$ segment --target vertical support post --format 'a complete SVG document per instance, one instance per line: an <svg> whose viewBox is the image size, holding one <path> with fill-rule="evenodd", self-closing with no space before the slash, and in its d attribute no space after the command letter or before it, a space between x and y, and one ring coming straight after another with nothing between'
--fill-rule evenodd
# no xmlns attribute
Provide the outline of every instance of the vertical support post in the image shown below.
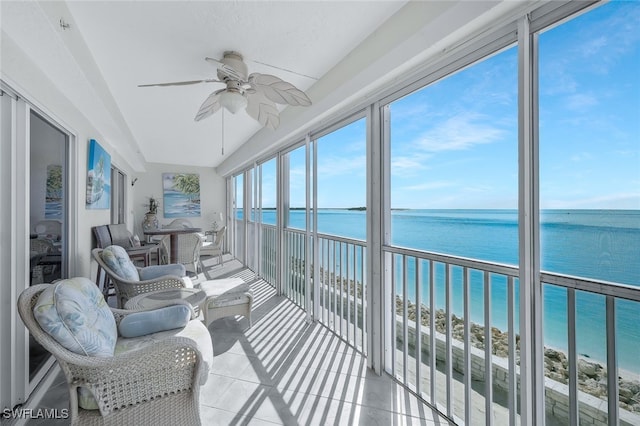
<svg viewBox="0 0 640 426"><path fill-rule="evenodd" d="M320 298L324 291L323 281L320 275L320 239L318 235L318 193L317 168L318 160L318 139L312 143L313 149L312 163L313 165L313 184L312 188L313 198L313 239L313 280L314 285L313 302L313 317L316 321L320 319Z"/></svg>
<svg viewBox="0 0 640 426"><path fill-rule="evenodd" d="M377 102L368 107L367 120L367 213L366 278L362 277L367 284L366 299L367 313L366 318L367 324L366 328L368 332L366 345L368 355L367 360L368 364L377 374L381 374L383 368L387 368L383 355L385 351L385 326L388 318L384 310L385 294L384 269L385 257L383 251L383 246L386 240L383 236L385 229L384 218L388 211L388 178L385 165L389 163L389 157L384 155L388 142L388 137L383 137L381 133L388 134L389 120L388 106L381 108Z"/></svg>
<svg viewBox="0 0 640 426"><path fill-rule="evenodd" d="M305 207L306 211L305 236L304 252L303 256L304 260L304 307L306 315L305 319L308 323L312 321L312 308L311 295L313 291L311 285L311 263L310 265L311 241L312 236L311 229L311 194L311 179L315 181L314 170L311 169L311 141L308 133L305 138L305 167L306 171L305 194ZM317 212L313 211L314 216Z"/></svg>
<svg viewBox="0 0 640 426"><path fill-rule="evenodd" d="M253 216L253 222L254 232L252 244L254 248L254 277L260 276L261 268L261 240L260 236L261 232L261 217L259 191L259 174L260 166L254 161L253 176L253 202L252 206Z"/></svg>
<svg viewBox="0 0 640 426"><path fill-rule="evenodd" d="M542 323L542 285L540 281L539 246L539 183L537 178L539 167L537 131L538 116L537 83L537 36L530 34L530 19L528 15L521 18L518 23L518 76L519 186L519 255L521 362L520 366L521 378L521 425L545 425ZM509 407L511 411L518 407Z"/></svg>
<svg viewBox="0 0 640 426"><path fill-rule="evenodd" d="M289 154L280 154L277 158L277 212L276 235L276 244L277 249L276 256L276 291L279 296L283 293L283 279L285 276L284 263L286 258L284 254L284 250L286 245L286 240L284 234L284 230L288 224L289 198Z"/></svg>

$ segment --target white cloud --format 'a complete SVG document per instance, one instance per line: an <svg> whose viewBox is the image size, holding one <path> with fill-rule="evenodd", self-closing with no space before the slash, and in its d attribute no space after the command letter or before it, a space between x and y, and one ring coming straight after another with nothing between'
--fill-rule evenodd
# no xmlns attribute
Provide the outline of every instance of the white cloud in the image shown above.
<svg viewBox="0 0 640 426"><path fill-rule="evenodd" d="M426 182L421 184L406 186L397 189L403 191L423 191L443 188L455 186L454 182L442 181L438 181L434 182Z"/></svg>
<svg viewBox="0 0 640 426"><path fill-rule="evenodd" d="M476 145L492 143L500 139L505 134L504 130L492 125L492 121L487 117L477 113L467 113L465 114L459 114L437 124L431 129L421 135L412 145L423 151L430 152L436 152L458 150L466 150L471 148Z"/></svg>
<svg viewBox="0 0 640 426"><path fill-rule="evenodd" d="M640 192L635 193L630 192L628 193L617 193L598 196L572 199L543 199L541 203L541 208L546 209L633 209L635 210L640 209Z"/></svg>
<svg viewBox="0 0 640 426"><path fill-rule="evenodd" d="M589 109L589 108L598 104L598 100L593 94L583 93L577 93L567 97L566 105L568 109L572 111Z"/></svg>
<svg viewBox="0 0 640 426"><path fill-rule="evenodd" d="M321 156L318 166L318 176L336 176L357 174L360 175L364 175L366 171L366 155L362 155L351 157L327 156Z"/></svg>
<svg viewBox="0 0 640 426"><path fill-rule="evenodd" d="M573 162L580 162L587 161L593 158L592 154L589 152L582 152L574 154L569 158Z"/></svg>
<svg viewBox="0 0 640 426"><path fill-rule="evenodd" d="M410 177L415 176L418 172L423 172L429 168L426 164L431 155L428 155L416 152L413 156L404 156L394 155L391 160L391 170L392 176L399 177Z"/></svg>

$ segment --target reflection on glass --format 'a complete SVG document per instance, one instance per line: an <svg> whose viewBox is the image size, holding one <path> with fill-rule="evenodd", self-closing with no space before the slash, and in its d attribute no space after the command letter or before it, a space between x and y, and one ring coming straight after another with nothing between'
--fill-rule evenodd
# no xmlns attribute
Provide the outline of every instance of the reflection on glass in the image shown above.
<svg viewBox="0 0 640 426"><path fill-rule="evenodd" d="M66 165L67 135L33 112L30 116L30 230L30 285L48 283L66 277L65 246L66 195L65 169ZM50 356L30 335L29 342L29 376L32 380Z"/></svg>

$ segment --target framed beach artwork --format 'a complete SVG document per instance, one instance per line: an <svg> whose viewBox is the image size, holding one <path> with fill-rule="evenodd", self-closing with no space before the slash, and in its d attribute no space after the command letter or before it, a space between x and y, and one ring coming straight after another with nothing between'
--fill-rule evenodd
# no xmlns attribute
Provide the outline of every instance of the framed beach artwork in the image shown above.
<svg viewBox="0 0 640 426"><path fill-rule="evenodd" d="M92 139L89 141L87 173L86 202L86 209L110 209L111 157L101 146L96 140Z"/></svg>
<svg viewBox="0 0 640 426"><path fill-rule="evenodd" d="M164 218L197 217L201 216L199 174L162 173L163 191L163 206Z"/></svg>
<svg viewBox="0 0 640 426"><path fill-rule="evenodd" d="M63 186L62 171L62 165L48 165L47 168L45 197L45 219L62 219Z"/></svg>

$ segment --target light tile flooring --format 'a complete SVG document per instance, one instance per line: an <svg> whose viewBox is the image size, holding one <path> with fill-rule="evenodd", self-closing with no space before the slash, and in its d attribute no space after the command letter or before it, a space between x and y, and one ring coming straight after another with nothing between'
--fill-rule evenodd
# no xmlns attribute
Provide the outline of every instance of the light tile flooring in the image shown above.
<svg viewBox="0 0 640 426"><path fill-rule="evenodd" d="M238 424L267 425L279 424L290 425L402 425L406 424L427 425L448 425L448 421L386 375L378 376L366 367L366 359L320 324L306 321L305 313L286 298L276 295L273 288L261 280L251 282L255 297L252 316L254 326L247 330L247 319L228 317L214 322L209 326L214 346L215 359L207 383L200 389L201 417L203 425L234 425ZM68 406L66 385L61 375L52 386L40 404L39 408L64 408ZM241 276L248 282L254 278L251 272L230 261L210 271L217 276ZM43 424L32 420L29 425Z"/></svg>

